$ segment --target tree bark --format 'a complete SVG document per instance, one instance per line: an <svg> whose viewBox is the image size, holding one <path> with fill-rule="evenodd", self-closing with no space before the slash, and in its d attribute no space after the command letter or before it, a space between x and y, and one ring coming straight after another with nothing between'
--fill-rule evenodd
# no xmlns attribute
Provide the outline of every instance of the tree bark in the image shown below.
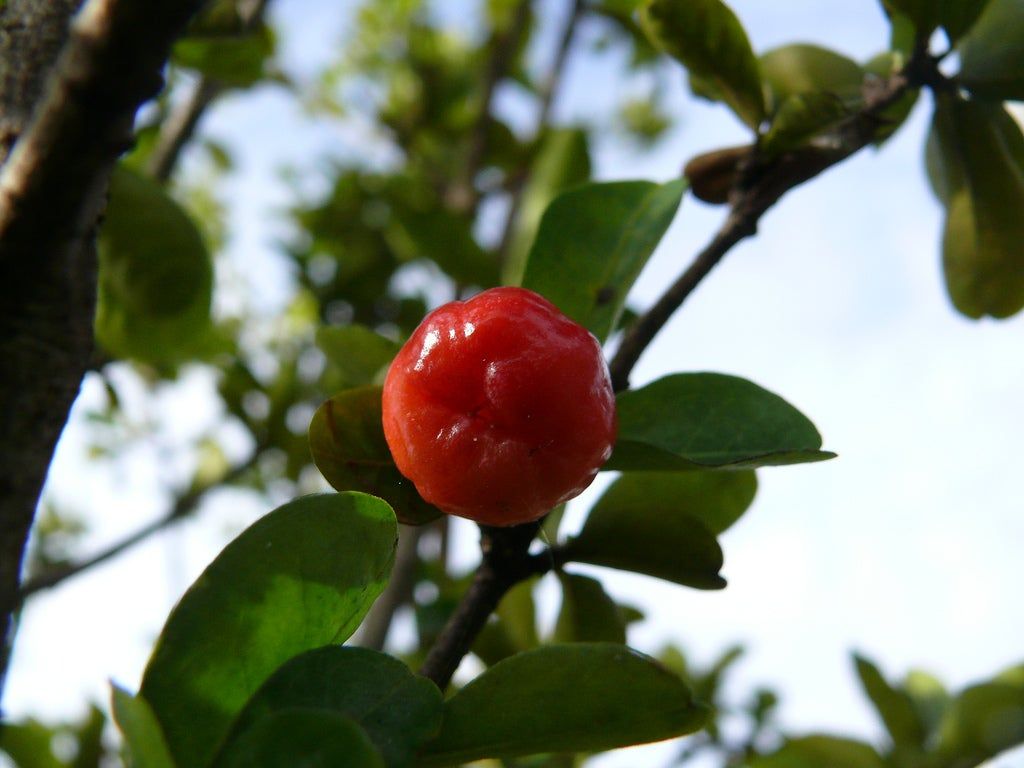
<svg viewBox="0 0 1024 768"><path fill-rule="evenodd" d="M95 230L105 201L107 182L116 158L130 145L136 108L157 93L162 84L161 72L173 41L203 0L88 0L69 27L77 0L7 0L0 11L0 248L0 592L0 692L6 671L25 545L52 454L92 354L92 327L96 290Z"/></svg>

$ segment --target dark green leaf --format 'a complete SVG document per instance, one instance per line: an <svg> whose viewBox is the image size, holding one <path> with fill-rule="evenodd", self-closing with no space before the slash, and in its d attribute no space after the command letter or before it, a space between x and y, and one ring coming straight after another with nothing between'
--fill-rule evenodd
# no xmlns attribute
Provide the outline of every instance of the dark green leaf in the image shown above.
<svg viewBox="0 0 1024 768"><path fill-rule="evenodd" d="M218 37L198 37L184 38L177 42L173 49L172 60L177 65L198 71L208 77L233 87L249 87L265 77L267 60L274 55L275 45L273 33L268 26L262 25L253 31L244 35L230 35Z"/></svg>
<svg viewBox="0 0 1024 768"><path fill-rule="evenodd" d="M876 710L897 747L919 747L923 746L927 733L926 729L916 711L912 700L905 691L895 688L887 682L878 668L868 659L855 654L854 660L857 673L864 691L874 705Z"/></svg>
<svg viewBox="0 0 1024 768"><path fill-rule="evenodd" d="M427 679L413 675L403 663L385 654L367 649L332 645L306 652L288 661L269 678L250 700L235 723L226 751L231 752L233 739L244 739L249 730L274 713L291 708L329 710L349 717L365 731L390 768L410 765L415 751L422 743L436 735L441 724L443 698L437 687Z"/></svg>
<svg viewBox="0 0 1024 768"><path fill-rule="evenodd" d="M103 742L103 736L107 721L106 716L102 710L94 704L90 704L88 712L85 718L73 727L72 733L76 742L76 751L74 759L69 763L69 768L99 768L103 762L106 752Z"/></svg>
<svg viewBox="0 0 1024 768"><path fill-rule="evenodd" d="M622 311L627 293L671 223L685 190L685 179L660 185L642 181L590 184L562 194L553 201L545 212L527 263L522 285L548 298L570 317L587 328L600 340L604 340L613 330Z"/></svg>
<svg viewBox="0 0 1024 768"><path fill-rule="evenodd" d="M822 735L816 735L791 740L775 753L769 756L757 758L746 764L744 768L825 768L881 768L885 765L876 751L867 744L849 739Z"/></svg>
<svg viewBox="0 0 1024 768"><path fill-rule="evenodd" d="M806 143L814 137L835 127L849 115L849 111L841 99L829 93L819 92L789 96L785 99L773 117L769 128L762 141L762 148L769 156L794 149Z"/></svg>
<svg viewBox="0 0 1024 768"><path fill-rule="evenodd" d="M926 37L939 25L940 5L946 0L882 0L883 7L889 12L905 16L914 26L917 34Z"/></svg>
<svg viewBox="0 0 1024 768"><path fill-rule="evenodd" d="M793 44L771 50L760 57L760 65L762 76L772 96L772 112L777 111L789 97L814 93L830 94L845 103L859 98L865 72L856 62L832 50L809 44Z"/></svg>
<svg viewBox="0 0 1024 768"><path fill-rule="evenodd" d="M309 428L309 443L314 462L329 483L338 491L357 490L381 497L393 507L399 520L406 524L418 525L439 517L441 512L421 498L412 483L401 475L394 463L383 433L381 386L365 386L341 392L323 403L315 412Z"/></svg>
<svg viewBox="0 0 1024 768"><path fill-rule="evenodd" d="M354 387L378 383L379 376L397 353L400 345L362 325L346 325L344 326L323 326L318 329L316 335L316 344L326 356L328 365L344 387Z"/></svg>
<svg viewBox="0 0 1024 768"><path fill-rule="evenodd" d="M99 250L98 300L95 327L97 340L110 354L156 364L174 364L204 354L210 346L210 308L213 274L210 256L195 225L182 208L154 181L119 166L112 175L109 202L98 242Z"/></svg>
<svg viewBox="0 0 1024 768"><path fill-rule="evenodd" d="M558 576L562 589L562 604L555 628L553 640L557 642L607 642L626 644L626 623L618 605L604 590L600 582L595 579L559 571Z"/></svg>
<svg viewBox="0 0 1024 768"><path fill-rule="evenodd" d="M568 561L582 562L636 572L701 589L719 589L725 587L725 581L719 574L723 561L722 552L713 533L699 520L675 510L668 511L658 506L640 505L619 508L614 495L610 498L602 497L590 512L578 537L567 542L565 553Z"/></svg>
<svg viewBox="0 0 1024 768"><path fill-rule="evenodd" d="M385 768L385 763L365 732L348 717L334 711L311 709L286 709L274 713L258 722L239 739L231 744L217 764L217 768L353 768Z"/></svg>
<svg viewBox="0 0 1024 768"><path fill-rule="evenodd" d="M959 46L961 68L959 75L960 82L976 95L987 99L998 100L1024 100L1024 2L1020 0L990 0L983 14Z"/></svg>
<svg viewBox="0 0 1024 768"><path fill-rule="evenodd" d="M174 768L174 763L169 752L167 744L159 723L149 704L141 697L134 697L126 691L114 685L112 689L111 707L113 716L123 736L126 763L129 768Z"/></svg>
<svg viewBox="0 0 1024 768"><path fill-rule="evenodd" d="M1024 742L1024 665L1016 667L1017 674L1004 673L991 681L967 688L952 703L939 725L937 745L934 750L934 764L940 768L972 768L1003 751Z"/></svg>
<svg viewBox="0 0 1024 768"><path fill-rule="evenodd" d="M492 665L514 654L536 647L539 643L536 622L536 608L533 596L533 591L538 579L532 578L520 582L505 594L491 618L474 643L472 650L485 664Z"/></svg>
<svg viewBox="0 0 1024 768"><path fill-rule="evenodd" d="M561 128L548 131L543 138L531 167L527 183L522 192L520 206L509 241L502 278L505 285L520 285L529 253L543 215L547 207L557 194L590 178L590 163L587 131L576 128Z"/></svg>
<svg viewBox="0 0 1024 768"><path fill-rule="evenodd" d="M257 521L227 546L185 594L168 619L144 674L141 693L154 709L177 763L189 766L207 765L247 700L282 663L304 651L345 640L353 632L386 584L394 556L398 528L393 512L384 501L358 492L303 497L284 505Z"/></svg>
<svg viewBox="0 0 1024 768"><path fill-rule="evenodd" d="M988 315L998 318L1010 317L1024 306L1024 223L1024 137L1019 126L1001 105L976 101L968 102L952 96L943 96L938 99L929 147L929 171L935 191L948 207L943 242L943 260L948 291L957 309L973 319Z"/></svg>
<svg viewBox="0 0 1024 768"><path fill-rule="evenodd" d="M724 467L731 468L791 464L833 458L834 454L820 450L821 437L811 422L782 398L744 379L716 373L695 373L666 376L640 389L623 392L618 399L619 433L615 451L604 469L630 470L686 470Z"/></svg>
<svg viewBox="0 0 1024 768"><path fill-rule="evenodd" d="M992 0L939 0L940 12L940 23L946 31L950 39L954 43L971 29ZM1018 12L1022 7L1018 3Z"/></svg>
<svg viewBox="0 0 1024 768"><path fill-rule="evenodd" d="M504 660L479 676L447 701L441 733L424 751L423 766L452 765L488 757L523 755L546 752L591 752L670 738L698 730L707 718L708 709L694 701L686 684L648 657L620 645L600 643L545 646Z"/></svg>
<svg viewBox="0 0 1024 768"><path fill-rule="evenodd" d="M909 116L917 102L919 95L919 90L914 89L907 92L894 104L883 111L879 116L881 124L875 133L875 145L881 145L901 127ZM864 71L880 78L887 78L894 74L904 65L905 59L901 53L894 51L887 51L874 56L864 64Z"/></svg>
<svg viewBox="0 0 1024 768"><path fill-rule="evenodd" d="M648 34L658 47L667 52L686 66L692 76L709 85L711 91L727 103L746 124L756 129L766 115L759 68L745 31L732 10L719 0L650 0L642 10L642 19Z"/></svg>
<svg viewBox="0 0 1024 768"><path fill-rule="evenodd" d="M608 487L597 505L609 515L618 515L626 518L647 514L667 520L680 515L695 519L717 536L733 525L752 503L757 489L756 473L750 469L732 472L626 472Z"/></svg>

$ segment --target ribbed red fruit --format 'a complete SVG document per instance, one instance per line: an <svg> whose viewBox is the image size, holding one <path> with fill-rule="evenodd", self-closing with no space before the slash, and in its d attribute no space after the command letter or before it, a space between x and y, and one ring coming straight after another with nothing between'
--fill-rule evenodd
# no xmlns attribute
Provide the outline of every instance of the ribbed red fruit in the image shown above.
<svg viewBox="0 0 1024 768"><path fill-rule="evenodd" d="M615 399L599 343L587 330L562 314L555 306L537 294L524 289L507 287L490 289L465 302L451 302L430 313L399 352L387 373L383 393L383 426L388 445L399 470L414 483L421 496L445 512L490 525L507 526L535 520L560 503L582 493L610 455L616 432Z"/></svg>

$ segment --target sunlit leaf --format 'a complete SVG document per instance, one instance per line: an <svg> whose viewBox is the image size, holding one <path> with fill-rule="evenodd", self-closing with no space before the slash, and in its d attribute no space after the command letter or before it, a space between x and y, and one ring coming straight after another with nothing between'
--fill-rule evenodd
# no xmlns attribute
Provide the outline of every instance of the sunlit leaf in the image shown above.
<svg viewBox="0 0 1024 768"><path fill-rule="evenodd" d="M623 308L628 291L657 246L674 217L685 189L685 180L680 180L661 185L643 181L590 184L562 194L553 201L545 212L527 263L522 285L548 298L572 319L588 328L600 340L605 339L614 328Z"/></svg>
<svg viewBox="0 0 1024 768"><path fill-rule="evenodd" d="M709 91L726 102L746 124L756 129L765 116L765 106L758 63L742 25L730 8L719 0L651 0L642 8L642 19L648 34L657 46L679 60L699 82L706 83Z"/></svg>
<svg viewBox="0 0 1024 768"><path fill-rule="evenodd" d="M302 497L264 516L232 541L200 576L170 614L144 674L141 692L158 718L177 764L194 766L207 765L250 695L285 661L309 649L344 641L356 628L386 583L394 556L398 528L393 512L384 501L358 492Z"/></svg>
<svg viewBox="0 0 1024 768"><path fill-rule="evenodd" d="M869 697L894 742L898 746L922 747L927 734L925 726L914 707L913 701L906 692L891 685L883 676L877 666L863 656L854 655L855 668L865 694Z"/></svg>
<svg viewBox="0 0 1024 768"><path fill-rule="evenodd" d="M778 110L789 97L813 93L830 94L844 103L858 99L865 72L856 62L834 51L812 44L791 44L767 52L760 57L760 65L762 76L772 96L772 111Z"/></svg>
<svg viewBox="0 0 1024 768"><path fill-rule="evenodd" d="M815 735L790 740L779 750L771 755L756 758L745 764L745 768L827 768L882 768L885 764L876 751L868 744L845 738L821 735Z"/></svg>
<svg viewBox="0 0 1024 768"><path fill-rule="evenodd" d="M123 736L127 765L131 768L174 768L174 764L161 728L150 706L143 697L133 696L115 685L112 689L111 707L114 718Z"/></svg>

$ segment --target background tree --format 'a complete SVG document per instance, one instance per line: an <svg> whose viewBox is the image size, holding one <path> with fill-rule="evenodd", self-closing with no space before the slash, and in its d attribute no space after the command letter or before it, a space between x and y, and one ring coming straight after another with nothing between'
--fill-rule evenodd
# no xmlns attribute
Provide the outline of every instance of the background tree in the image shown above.
<svg viewBox="0 0 1024 768"><path fill-rule="evenodd" d="M65 349L76 364L48 372L34 357L10 370L64 387L60 400L14 376L3 400L20 419L5 435L38 434L39 448L12 451L11 477L36 483L4 508L5 567L16 568L28 518L61 422L87 363L105 380L110 401L97 420L97 442L124 451L166 430L166 424L131 424L121 406L122 390L135 386L156 399L188 364L200 362L215 372L224 414L199 438L172 451L192 472L161 519L85 562L64 559L69 522L59 511L41 517L30 575L8 604L63 581L195 511L208 494L229 484L251 488L271 505L321 485L309 459L308 418L333 393L334 430L321 409L309 432L317 465L336 488L372 491L390 501L403 522L421 522L435 515L391 472L352 470L366 460L387 461L373 432L373 382L430 304L501 282L525 282L611 343L616 388L626 391L633 365L667 319L734 244L754 233L759 218L782 194L895 130L922 86L937 94L930 167L936 191L949 208L945 254L950 295L967 315L1009 316L1023 301L1015 210L1020 209L1020 133L998 104L1021 95L1012 52L1002 38L1019 27L1019 7L996 0L975 25L975 4L895 4L893 51L863 65L821 49L798 45L755 58L736 19L719 2L654 3L644 11L645 34L633 3L569 4L539 76L527 53L543 19L529 2L488 3L476 39L454 36L420 3L365 4L341 58L306 99L318 114L357 110L380 130L390 163L343 162L332 169L322 194L300 194L286 248L298 287L285 313L267 320L235 306L211 314L213 260L225 234L224 214L208 186L181 185L169 196L167 184L204 111L220 96L270 79L292 87L273 66L273 36L261 3L215 3L175 45L168 86L144 113L135 148L113 175L100 248L96 360L88 356L89 300L68 320L69 295L89 285L79 270L53 266L64 289L40 316L64 318L49 346L19 342L30 351ZM444 521L404 528L390 581L362 629L362 644L380 649L396 609L411 602L414 585L433 584L433 599L413 601L419 646L405 659L443 686L468 647L488 666L539 644L528 583L509 592L478 636L446 621L459 603L479 624L518 578L557 568L564 602L554 640L622 642L633 613L610 600L596 580L561 571L564 561L605 562L697 587L717 586L721 555L714 537L745 510L753 491L753 472L678 472L707 464L686 440L692 425L681 412L666 432L637 432L645 414L679 409L693 390L748 403L732 417L747 427L769 412L774 419L754 439L709 463L754 465L820 457L816 432L801 415L761 390L730 379L681 377L622 395L626 439L609 467L626 471L595 507L581 537L560 541L555 514L547 522L548 555L526 553L534 531L484 532L485 566L474 590L449 567ZM698 197L730 205L723 227L657 304L622 313L626 290L668 225L685 185L592 185L556 197L590 177L590 147L610 126L552 126L550 115L582 17L596 18L651 88L651 97L623 103L619 119L636 141L653 141L669 125L659 106L665 67L646 35L684 63L699 94L723 101L756 131L756 143L695 158L686 169ZM107 100L77 83L110 83L103 43L113 52L107 65L152 74L183 17L135 19L87 35L89 20L119 19L119 4L84 18L55 75L73 84L40 101L43 66L24 68L35 80L36 128L10 130L21 138L3 173L28 189L8 204L14 235L1 234L13 328L40 329L23 321L37 305L28 287L51 284L22 270L28 252L69 254L65 232L52 223L92 221L109 162L124 143L124 118L155 86L125 82L126 94ZM986 721L1019 707L1019 675L1010 672L948 705L944 721L925 706L938 700L936 685L891 687L864 661L859 669L894 738L886 756L910 764L972 764L1021 738L1014 727L984 739ZM625 707L644 716L601 734L562 723L555 740L507 745L506 752L586 752L684 732L698 725L695 708L679 719L643 707L666 693L653 682ZM151 703L180 765L210 748L176 740L188 723L162 709L158 682L141 699L116 696L121 724L135 750L155 748L151 732L139 729ZM689 746L736 762L775 745L769 732L772 697L763 693L752 702L747 743L727 743L713 725ZM291 675L355 664L410 688L409 701L420 701L422 740L429 738L437 704L380 656L296 659ZM872 765L880 758L866 746L819 738L792 742L775 759ZM467 751L409 744L444 761L493 754L473 738L495 738L479 703L505 706L483 679L463 708L476 716ZM511 664L537 664L536 677L612 660L619 651L581 645L534 652ZM49 40L45 63L56 56L66 15L37 21L15 1L3 7L8 30L26 27L33 47ZM513 126L494 109L497 90L513 83L534 110L529 126ZM956 82L924 45L938 25L962 53ZM312 716L302 727L338 735L345 750L364 737L333 714ZM706 674L689 673L696 692L712 702L730 654ZM31 193L50 194L56 178L82 179L64 190L67 209L32 203ZM49 738L37 725L6 728L7 751L17 754L19 739ZM211 167L230 172L230 148L203 143ZM23 396L53 416L50 430L28 429L40 419ZM218 624L199 607L199 633L217 634ZM260 733L275 743L287 729L277 720ZM96 739L95 718L80 730L80 745ZM665 663L686 674L685 662L670 652ZM228 660L209 653L212 670L227 668ZM737 425L723 422L713 430L720 439ZM245 548L233 576L244 582ZM153 29L154 39L134 37L135 29ZM417 735L407 722L388 726ZM232 294L229 275L218 290Z"/></svg>

